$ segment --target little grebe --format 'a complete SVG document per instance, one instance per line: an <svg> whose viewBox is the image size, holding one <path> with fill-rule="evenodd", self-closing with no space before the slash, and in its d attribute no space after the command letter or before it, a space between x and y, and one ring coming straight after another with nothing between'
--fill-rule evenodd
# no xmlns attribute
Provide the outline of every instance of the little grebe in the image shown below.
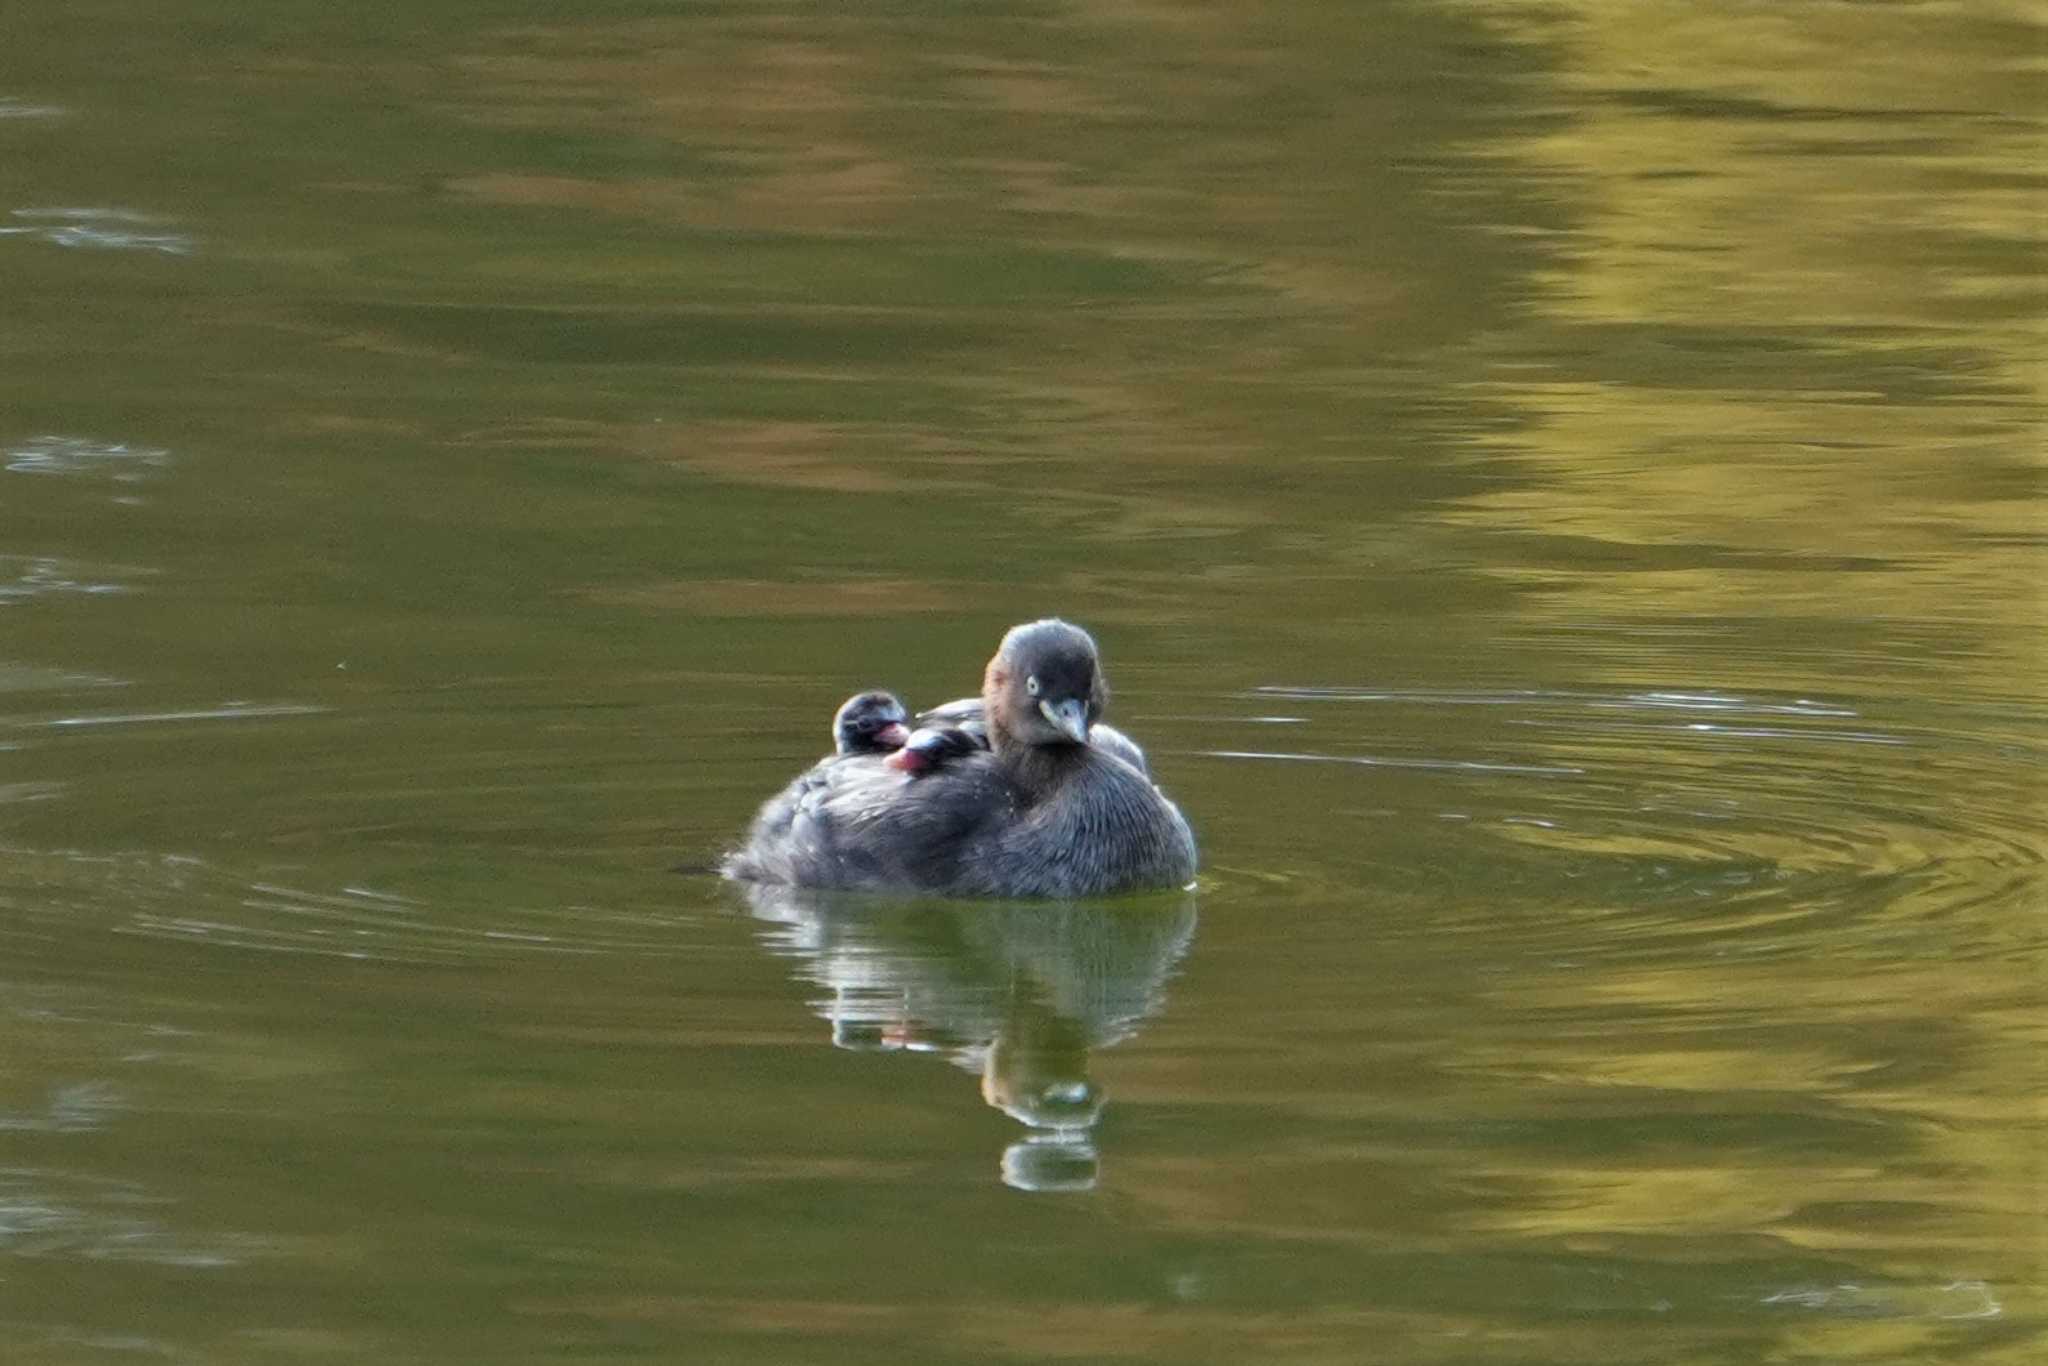
<svg viewBox="0 0 2048 1366"><path fill-rule="evenodd" d="M1148 779L1141 751L1119 736L1136 762L1096 743L1107 694L1094 641L1084 630L1052 618L1011 629L987 667L979 707L989 749L963 750L952 740L931 764L861 751L837 754L819 762L762 807L743 848L727 858L724 871L736 879L803 886L913 890L963 896L1080 896L1187 883L1198 861L1192 832L1176 806Z"/></svg>

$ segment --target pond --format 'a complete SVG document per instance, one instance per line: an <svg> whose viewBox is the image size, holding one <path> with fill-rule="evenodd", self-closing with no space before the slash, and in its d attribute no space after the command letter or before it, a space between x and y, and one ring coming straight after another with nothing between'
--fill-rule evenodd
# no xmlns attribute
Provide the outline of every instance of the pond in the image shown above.
<svg viewBox="0 0 2048 1366"><path fill-rule="evenodd" d="M2032 1362L2044 1331L2044 889L2043 26L2019 5L1434 3L1238 5L621 0L330 7L301 0L14 0L0 57L0 1322L10 1362ZM878 684L925 705L968 692L1007 625L1056 612L1096 632L1124 727L1198 830L1205 866L1193 888L1089 903L960 903L740 889L705 872L766 796L824 749L837 702Z"/></svg>

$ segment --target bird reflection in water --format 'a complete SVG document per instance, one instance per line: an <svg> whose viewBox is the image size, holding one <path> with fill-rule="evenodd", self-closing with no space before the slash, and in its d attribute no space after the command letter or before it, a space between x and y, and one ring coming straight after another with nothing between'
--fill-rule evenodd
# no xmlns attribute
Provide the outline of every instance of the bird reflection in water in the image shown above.
<svg viewBox="0 0 2048 1366"><path fill-rule="evenodd" d="M901 903L786 887L755 885L743 889L754 917L773 926L762 935L771 948L801 962L800 973L830 992L818 1005L836 1047L852 1050L939 1054L978 1077L985 1102L1026 1126L1027 1133L1002 1153L1001 1178L1012 1187L1035 1192L1088 1190L1098 1183L1100 1159L1094 1133L1107 1097L1090 1074L1091 1053L1126 1039L1163 1006L1165 984L1194 937L1196 914L1193 897L1152 898L1117 906L1065 903Z"/></svg>

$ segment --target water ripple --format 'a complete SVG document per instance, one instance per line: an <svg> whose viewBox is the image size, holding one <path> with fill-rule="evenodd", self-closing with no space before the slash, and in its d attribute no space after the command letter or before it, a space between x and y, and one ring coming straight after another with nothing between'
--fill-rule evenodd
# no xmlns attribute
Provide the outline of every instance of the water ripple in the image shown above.
<svg viewBox="0 0 2048 1366"><path fill-rule="evenodd" d="M107 442L58 434L42 434L4 450L5 470L15 473L99 476L120 482L135 482L170 464L170 452L162 448Z"/></svg>
<svg viewBox="0 0 2048 1366"><path fill-rule="evenodd" d="M67 729L106 726L201 721L226 721L321 714L330 709L323 706L291 703L258 704L231 700L216 707L157 712L118 713L61 717L44 721L19 723L23 725Z"/></svg>
<svg viewBox="0 0 2048 1366"><path fill-rule="evenodd" d="M1274 751L1210 750L1197 752L1205 757L1351 764L1374 767L1458 770L1555 776L1572 776L1585 772L1579 767L1531 765L1450 759L1400 759L1381 756L1347 755Z"/></svg>
<svg viewBox="0 0 2048 1366"><path fill-rule="evenodd" d="M117 937L182 943L221 951L319 957L418 965L622 955L660 957L694 950L678 939L676 916L565 902L530 906L430 900L353 883L327 887L239 875L231 869L189 856L0 848L0 947L10 935L33 937L54 926L69 934L90 923Z"/></svg>
<svg viewBox="0 0 2048 1366"><path fill-rule="evenodd" d="M2040 817L2048 715L2006 702L1933 704L1854 696L1778 696L1706 689L1539 688L1466 691L1275 685L1237 695L1257 708L1286 697L1308 715L1295 750L1200 750L1225 760L1303 762L1331 767L1330 785L1344 767L1411 771L1377 780L1372 820L1397 822L1408 837L1435 823L1444 860L1472 858L1487 840L1517 866L1516 877L1551 901L1618 914L1607 947L1649 935L1770 932L1733 943L1738 952L1789 948L1788 927L1859 917L1871 925L1934 923L1992 900L2023 904L2042 883L2048 852ZM1355 796L1318 790L1310 801L1355 810ZM1552 778L1539 786L1487 781L1498 774ZM1943 794L1972 793L1964 806Z"/></svg>
<svg viewBox="0 0 2048 1366"><path fill-rule="evenodd" d="M34 103L17 97L0 98L0 120L20 120L53 119L63 117L68 111L60 106Z"/></svg>
<svg viewBox="0 0 2048 1366"><path fill-rule="evenodd" d="M0 660L0 693L15 692L30 692L127 686L126 680L77 670L23 664L19 662Z"/></svg>
<svg viewBox="0 0 2048 1366"><path fill-rule="evenodd" d="M96 1130L104 1127L112 1115L126 1108L125 1102L112 1086L104 1082L86 1081L56 1086L39 1109L12 1112L0 1110L0 1130L64 1133Z"/></svg>
<svg viewBox="0 0 2048 1366"><path fill-rule="evenodd" d="M125 584L97 579L82 568L62 559L45 556L24 556L0 554L0 605L53 595L76 594L91 596L112 594L128 591Z"/></svg>
<svg viewBox="0 0 2048 1366"><path fill-rule="evenodd" d="M1930 1318L1950 1320L1996 1318L2003 1314L2005 1308L1990 1286L1980 1280L1966 1280L1930 1287L1849 1284L1805 1287L1776 1291L1761 1298L1760 1303L1767 1306L1797 1308L1856 1317L1891 1318Z"/></svg>
<svg viewBox="0 0 2048 1366"><path fill-rule="evenodd" d="M16 226L0 226L0 237L15 236L63 247L108 250L136 250L171 255L189 255L195 250L196 240L187 233L142 231L165 221L153 216L123 209L87 207L15 208L11 216L24 222Z"/></svg>
<svg viewBox="0 0 2048 1366"><path fill-rule="evenodd" d="M28 1258L70 1258L135 1262L189 1268L221 1268L239 1265L258 1248L254 1240L236 1236L199 1242L168 1227L157 1214L172 1202L131 1182L99 1179L50 1169L0 1168L0 1255Z"/></svg>

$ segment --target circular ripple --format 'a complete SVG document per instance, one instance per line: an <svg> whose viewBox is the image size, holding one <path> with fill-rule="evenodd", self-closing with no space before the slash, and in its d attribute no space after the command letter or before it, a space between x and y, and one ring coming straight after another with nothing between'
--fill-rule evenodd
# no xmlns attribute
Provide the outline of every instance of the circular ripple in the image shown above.
<svg viewBox="0 0 2048 1366"><path fill-rule="evenodd" d="M2048 848L2040 825L2044 720L2038 710L2011 704L1896 705L1853 697L1777 697L1689 691L1408 691L1270 686L1238 699L1261 716L1282 705L1302 720L1284 733L1288 746L1197 751L1228 764L1291 764L1323 774L1316 793L1341 811L1340 789L1368 784L1385 805L1369 813L1408 856L1443 879L1553 910L1627 918L1607 926L1613 948L1638 935L1722 933L1744 937L1755 952L1793 945L1786 932L1853 918L1868 926L1920 927L1989 904L2024 904L2040 885ZM2017 918L2009 934L1979 934L1957 951L1999 953L2015 947L2032 922ZM1759 941L1757 930L1774 924L1781 933Z"/></svg>

